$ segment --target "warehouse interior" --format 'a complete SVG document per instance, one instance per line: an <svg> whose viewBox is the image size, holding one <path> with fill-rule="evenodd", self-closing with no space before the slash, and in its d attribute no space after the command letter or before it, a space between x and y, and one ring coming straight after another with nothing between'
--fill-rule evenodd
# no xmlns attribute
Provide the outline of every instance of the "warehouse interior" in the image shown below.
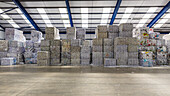
<svg viewBox="0 0 170 96"><path fill-rule="evenodd" d="M170 88L170 36L170 0L0 0L0 96L88 96L145 96L170 96L169 88Z"/></svg>

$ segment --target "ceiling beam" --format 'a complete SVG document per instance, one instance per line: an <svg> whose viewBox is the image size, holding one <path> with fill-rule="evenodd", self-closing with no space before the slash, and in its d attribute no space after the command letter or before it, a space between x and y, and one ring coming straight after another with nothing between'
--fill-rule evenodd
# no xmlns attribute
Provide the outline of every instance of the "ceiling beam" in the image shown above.
<svg viewBox="0 0 170 96"><path fill-rule="evenodd" d="M40 29L31 17L22 5L18 0L12 0L22 12L30 22L34 27L37 31L42 31Z"/></svg>
<svg viewBox="0 0 170 96"><path fill-rule="evenodd" d="M112 25L115 19L119 9L120 5L122 1L123 0L117 0L116 6L113 13L110 23L110 25Z"/></svg>
<svg viewBox="0 0 170 96"><path fill-rule="evenodd" d="M170 7L170 0L166 5L154 18L147 26L147 27L151 28L164 14L165 12L166 14L166 12Z"/></svg>
<svg viewBox="0 0 170 96"><path fill-rule="evenodd" d="M71 27L74 27L73 23L72 18L70 7L69 2L70 1L66 0L65 1L66 4L69 17Z"/></svg>
<svg viewBox="0 0 170 96"><path fill-rule="evenodd" d="M4 32L5 30L5 28L4 27L0 25L0 26L3 30Z"/></svg>

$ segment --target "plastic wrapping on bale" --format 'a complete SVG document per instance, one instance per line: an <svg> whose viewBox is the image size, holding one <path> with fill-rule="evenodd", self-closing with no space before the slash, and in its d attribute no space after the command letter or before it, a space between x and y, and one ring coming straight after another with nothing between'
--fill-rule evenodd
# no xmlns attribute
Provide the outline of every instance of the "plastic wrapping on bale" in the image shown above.
<svg viewBox="0 0 170 96"><path fill-rule="evenodd" d="M110 58L104 58L104 66L116 66L116 62L117 64L116 59Z"/></svg>
<svg viewBox="0 0 170 96"><path fill-rule="evenodd" d="M1 58L1 66L7 66L12 65L16 65L16 58Z"/></svg>
<svg viewBox="0 0 170 96"><path fill-rule="evenodd" d="M157 52L167 52L167 47L165 46L157 46Z"/></svg>
<svg viewBox="0 0 170 96"><path fill-rule="evenodd" d="M4 52L8 51L8 41L6 40L0 40L0 52Z"/></svg>

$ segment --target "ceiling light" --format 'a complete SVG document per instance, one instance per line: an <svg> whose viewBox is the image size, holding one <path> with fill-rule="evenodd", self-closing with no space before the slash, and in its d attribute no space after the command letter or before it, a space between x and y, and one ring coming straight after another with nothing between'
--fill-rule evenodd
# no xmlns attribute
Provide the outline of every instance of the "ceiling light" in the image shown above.
<svg viewBox="0 0 170 96"><path fill-rule="evenodd" d="M88 28L88 8L81 8L81 13L87 13L85 14L81 14L82 22L82 27L84 28Z"/></svg>

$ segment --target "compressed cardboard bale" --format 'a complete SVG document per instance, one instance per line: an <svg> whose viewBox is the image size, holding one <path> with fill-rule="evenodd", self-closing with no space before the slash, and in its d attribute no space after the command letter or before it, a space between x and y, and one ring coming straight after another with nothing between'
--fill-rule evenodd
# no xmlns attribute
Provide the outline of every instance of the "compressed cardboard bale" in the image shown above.
<svg viewBox="0 0 170 96"><path fill-rule="evenodd" d="M108 33L108 38L116 39L114 38L119 37L119 33Z"/></svg>
<svg viewBox="0 0 170 96"><path fill-rule="evenodd" d="M6 40L0 40L0 52L4 52L8 51L8 41Z"/></svg>
<svg viewBox="0 0 170 96"><path fill-rule="evenodd" d="M49 47L50 45L50 40L42 40L41 43L41 47Z"/></svg>
<svg viewBox="0 0 170 96"><path fill-rule="evenodd" d="M128 57L128 52L116 52L114 57L117 59L121 59L119 58L123 59L127 59Z"/></svg>
<svg viewBox="0 0 170 96"><path fill-rule="evenodd" d="M90 53L81 53L81 59L90 59Z"/></svg>
<svg viewBox="0 0 170 96"><path fill-rule="evenodd" d="M100 33L101 32L107 32L107 25L98 25L96 29L96 32Z"/></svg>
<svg viewBox="0 0 170 96"><path fill-rule="evenodd" d="M39 51L37 57L38 60L46 60L50 58L49 53L48 51Z"/></svg>
<svg viewBox="0 0 170 96"><path fill-rule="evenodd" d="M124 32L119 32L119 37L132 37L132 31L122 31Z"/></svg>
<svg viewBox="0 0 170 96"><path fill-rule="evenodd" d="M103 44L103 40L101 39L93 39L93 46L102 46Z"/></svg>
<svg viewBox="0 0 170 96"><path fill-rule="evenodd" d="M48 60L37 60L37 65L40 66L49 66L50 65Z"/></svg>
<svg viewBox="0 0 170 96"><path fill-rule="evenodd" d="M84 47L81 47L81 53L90 53L91 51L91 47L86 46L82 46Z"/></svg>
<svg viewBox="0 0 170 96"><path fill-rule="evenodd" d="M153 60L151 59L141 59L140 61L140 65L144 67L152 67L153 65Z"/></svg>
<svg viewBox="0 0 170 96"><path fill-rule="evenodd" d="M61 50L60 46L50 46L50 50L51 52L60 53L61 51Z"/></svg>
<svg viewBox="0 0 170 96"><path fill-rule="evenodd" d="M133 24L131 23L123 23L119 25L119 30L120 32L125 31L132 31L133 29Z"/></svg>
<svg viewBox="0 0 170 96"><path fill-rule="evenodd" d="M77 46L71 46L71 52L81 52L81 47Z"/></svg>
<svg viewBox="0 0 170 96"><path fill-rule="evenodd" d="M67 30L67 39L76 39L76 28L74 27L67 27L66 32Z"/></svg>
<svg viewBox="0 0 170 96"><path fill-rule="evenodd" d="M114 52L127 52L127 50L128 46L126 45L116 45L114 49Z"/></svg>
<svg viewBox="0 0 170 96"><path fill-rule="evenodd" d="M55 59L60 59L60 53L52 52L50 54L50 58Z"/></svg>
<svg viewBox="0 0 170 96"><path fill-rule="evenodd" d="M28 51L24 53L24 57L27 58L32 58L33 57L33 53L30 51Z"/></svg>
<svg viewBox="0 0 170 96"><path fill-rule="evenodd" d="M49 65L53 66L57 66L60 65L60 59L51 59L51 64Z"/></svg>
<svg viewBox="0 0 170 96"><path fill-rule="evenodd" d="M102 52L103 51L103 47L101 46L93 46L93 47L92 51L95 52Z"/></svg>
<svg viewBox="0 0 170 96"><path fill-rule="evenodd" d="M71 59L71 65L74 66L80 66L80 62L81 64L80 59Z"/></svg>
<svg viewBox="0 0 170 96"><path fill-rule="evenodd" d="M118 33L119 31L119 26L115 25L109 25L108 30L109 33Z"/></svg>
<svg viewBox="0 0 170 96"><path fill-rule="evenodd" d="M92 60L93 66L103 66L103 58L99 59L95 59L93 58Z"/></svg>
<svg viewBox="0 0 170 96"><path fill-rule="evenodd" d="M113 52L114 50L113 46L104 46L104 52Z"/></svg>
<svg viewBox="0 0 170 96"><path fill-rule="evenodd" d="M120 58L118 59L117 60L117 65L120 65L118 66L123 65L127 65L128 61L128 59L126 59L122 58L124 59Z"/></svg>
<svg viewBox="0 0 170 96"><path fill-rule="evenodd" d="M81 59L81 65L90 65L90 59Z"/></svg>
<svg viewBox="0 0 170 96"><path fill-rule="evenodd" d="M128 52L137 52L138 50L138 46L136 45L128 45Z"/></svg>
<svg viewBox="0 0 170 96"><path fill-rule="evenodd" d="M139 60L137 59L132 58L128 59L128 65L133 66L138 66L139 64Z"/></svg>
<svg viewBox="0 0 170 96"><path fill-rule="evenodd" d="M50 51L50 47L41 47L41 51Z"/></svg>
<svg viewBox="0 0 170 96"><path fill-rule="evenodd" d="M82 46L90 46L90 41L89 40L86 40L82 41Z"/></svg>
<svg viewBox="0 0 170 96"><path fill-rule="evenodd" d="M92 55L92 59L96 59L99 58L97 59L103 58L103 52L93 52Z"/></svg>
<svg viewBox="0 0 170 96"><path fill-rule="evenodd" d="M62 46L68 45L66 46L71 46L71 40L69 40L65 39L61 41Z"/></svg>
<svg viewBox="0 0 170 96"><path fill-rule="evenodd" d="M62 52L61 55L62 58L66 58L71 59L71 53L69 52Z"/></svg>
<svg viewBox="0 0 170 96"><path fill-rule="evenodd" d="M104 58L104 66L116 66L116 62L117 64L116 59L110 58Z"/></svg>
<svg viewBox="0 0 170 96"><path fill-rule="evenodd" d="M79 39L72 39L71 42L71 46L80 46L81 44L81 40Z"/></svg>
<svg viewBox="0 0 170 96"><path fill-rule="evenodd" d="M70 65L71 63L71 59L65 58L61 58L61 64L64 65Z"/></svg>
<svg viewBox="0 0 170 96"><path fill-rule="evenodd" d="M108 36L107 32L101 32L97 34L97 38L108 38Z"/></svg>
<svg viewBox="0 0 170 96"><path fill-rule="evenodd" d="M71 53L71 59L80 59L80 52L74 52L76 53Z"/></svg>
<svg viewBox="0 0 170 96"><path fill-rule="evenodd" d="M58 32L56 33L59 34L59 32L57 28L55 27L46 27L45 29L45 33L48 34L54 34L54 32Z"/></svg>
<svg viewBox="0 0 170 96"><path fill-rule="evenodd" d="M0 58L7 57L7 52L0 52Z"/></svg>
<svg viewBox="0 0 170 96"><path fill-rule="evenodd" d="M60 46L61 45L61 41L59 40L52 40L51 42L50 40L50 45L53 46Z"/></svg>
<svg viewBox="0 0 170 96"><path fill-rule="evenodd" d="M70 52L71 50L71 46L62 46L62 52Z"/></svg>
<svg viewBox="0 0 170 96"><path fill-rule="evenodd" d="M114 42L114 40L109 38L105 38L104 41L103 45L106 46L113 46L114 44L113 40Z"/></svg>
<svg viewBox="0 0 170 96"><path fill-rule="evenodd" d="M76 38L79 39L85 39L86 29L82 28L76 28Z"/></svg>
<svg viewBox="0 0 170 96"><path fill-rule="evenodd" d="M114 44L115 45L138 45L138 41L137 38L131 37L117 37L116 39L115 37Z"/></svg>
<svg viewBox="0 0 170 96"><path fill-rule="evenodd" d="M128 58L138 58L138 54L140 53L137 52L129 52L128 54Z"/></svg>
<svg viewBox="0 0 170 96"><path fill-rule="evenodd" d="M113 52L103 52L103 57L106 58L113 58L114 56L113 57Z"/></svg>
<svg viewBox="0 0 170 96"><path fill-rule="evenodd" d="M14 65L16 64L16 59L14 58L1 58L1 66L5 66Z"/></svg>

